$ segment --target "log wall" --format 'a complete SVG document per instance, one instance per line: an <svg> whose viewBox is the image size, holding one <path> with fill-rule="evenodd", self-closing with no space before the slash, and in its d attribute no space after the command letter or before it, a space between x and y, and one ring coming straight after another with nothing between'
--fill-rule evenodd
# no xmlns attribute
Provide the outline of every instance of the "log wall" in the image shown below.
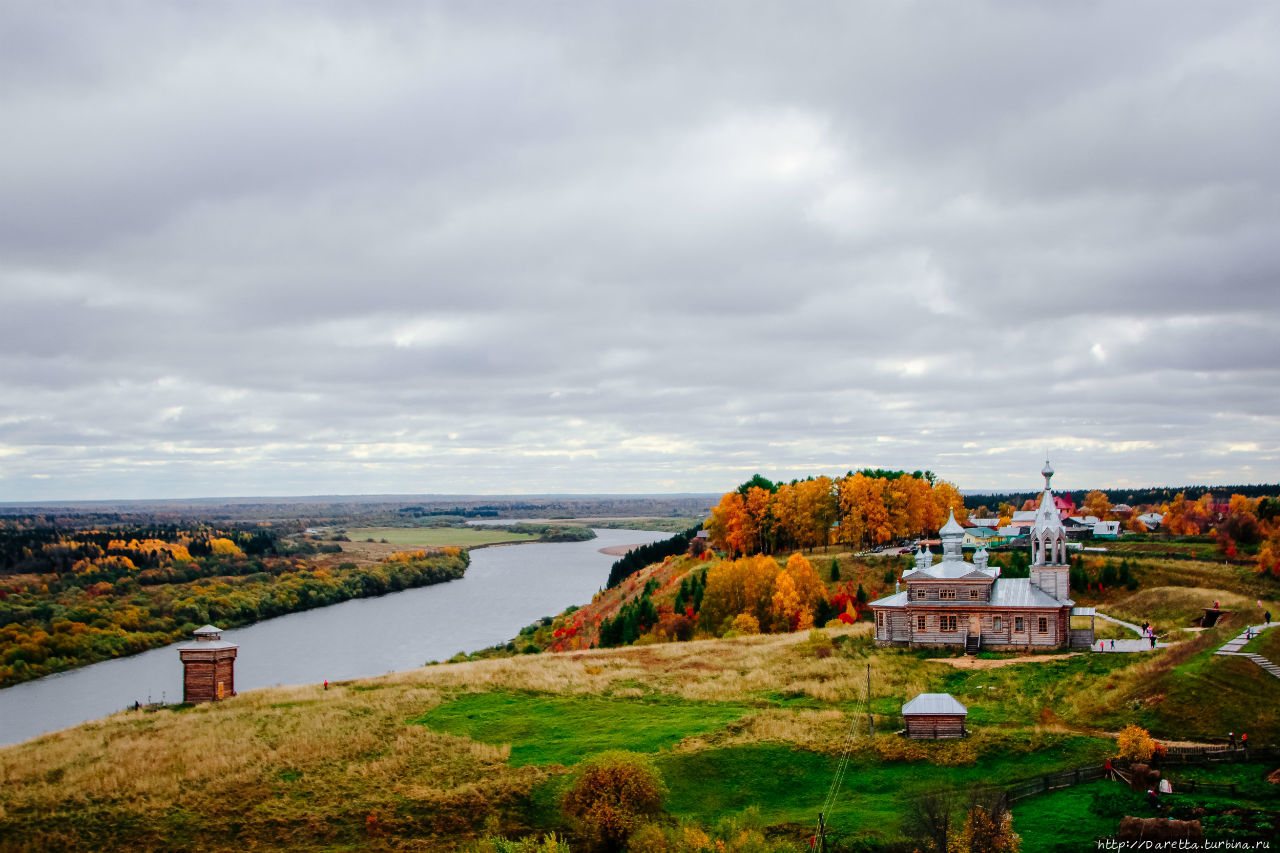
<svg viewBox="0 0 1280 853"><path fill-rule="evenodd" d="M180 654L184 666L183 701L190 703L213 701L235 695L234 674L234 661L237 649L205 650L182 650ZM222 687L221 696L219 692L219 683Z"/></svg>
<svg viewBox="0 0 1280 853"><path fill-rule="evenodd" d="M907 736L912 738L923 739L959 738L965 736L964 716L956 714L942 715L924 715L913 714L904 716Z"/></svg>

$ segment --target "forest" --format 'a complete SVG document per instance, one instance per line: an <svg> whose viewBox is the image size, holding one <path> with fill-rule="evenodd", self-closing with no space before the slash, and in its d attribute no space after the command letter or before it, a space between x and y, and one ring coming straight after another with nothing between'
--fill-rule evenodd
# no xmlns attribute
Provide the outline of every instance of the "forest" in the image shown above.
<svg viewBox="0 0 1280 853"><path fill-rule="evenodd" d="M834 479L826 476L775 484L758 474L735 490L724 495L713 510L707 526L713 546L736 556L839 544L856 548L881 545L939 529L952 511L963 525L968 519L962 494L952 483L939 480L930 472L887 471L871 468Z"/></svg>

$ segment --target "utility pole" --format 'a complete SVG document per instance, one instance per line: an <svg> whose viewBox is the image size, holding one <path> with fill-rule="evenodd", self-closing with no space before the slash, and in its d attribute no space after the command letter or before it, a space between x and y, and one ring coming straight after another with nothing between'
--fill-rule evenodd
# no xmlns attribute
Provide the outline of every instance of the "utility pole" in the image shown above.
<svg viewBox="0 0 1280 853"><path fill-rule="evenodd" d="M873 727L871 707L871 666L868 661L867 668L867 685L866 702L868 722L868 732L869 738L873 737L874 732Z"/></svg>
<svg viewBox="0 0 1280 853"><path fill-rule="evenodd" d="M825 822L823 813L820 812L819 815L817 832L815 840L815 845L817 853L824 853L825 849Z"/></svg>

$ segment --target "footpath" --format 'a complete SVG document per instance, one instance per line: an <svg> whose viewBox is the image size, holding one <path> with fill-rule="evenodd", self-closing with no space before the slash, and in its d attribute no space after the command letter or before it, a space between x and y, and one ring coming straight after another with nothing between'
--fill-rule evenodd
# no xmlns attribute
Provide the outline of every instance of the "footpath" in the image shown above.
<svg viewBox="0 0 1280 853"><path fill-rule="evenodd" d="M1156 648L1165 648L1171 644L1158 640L1153 648L1149 639L1143 636L1141 627L1095 611L1096 617L1119 625L1133 632L1138 638L1130 639L1102 640L1097 642L1101 643L1100 651L1122 653L1148 652Z"/></svg>
<svg viewBox="0 0 1280 853"><path fill-rule="evenodd" d="M1213 654L1217 655L1245 657L1276 678L1280 678L1280 667L1276 663L1261 655L1241 651L1247 642L1264 631L1274 627L1279 623L1272 622L1267 624L1250 626L1245 629L1240 635L1226 643Z"/></svg>

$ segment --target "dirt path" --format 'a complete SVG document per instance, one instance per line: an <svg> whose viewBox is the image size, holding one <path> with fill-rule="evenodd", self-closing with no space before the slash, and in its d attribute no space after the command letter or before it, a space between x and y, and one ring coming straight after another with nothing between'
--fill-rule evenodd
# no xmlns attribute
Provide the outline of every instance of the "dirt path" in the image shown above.
<svg viewBox="0 0 1280 853"><path fill-rule="evenodd" d="M1067 659L1084 653L1074 652L1065 654L1051 655L1035 655L1017 658L995 659L982 659L969 657L957 658L944 658L932 659L936 662L963 669L984 670L1025 663L1035 663Z"/></svg>

